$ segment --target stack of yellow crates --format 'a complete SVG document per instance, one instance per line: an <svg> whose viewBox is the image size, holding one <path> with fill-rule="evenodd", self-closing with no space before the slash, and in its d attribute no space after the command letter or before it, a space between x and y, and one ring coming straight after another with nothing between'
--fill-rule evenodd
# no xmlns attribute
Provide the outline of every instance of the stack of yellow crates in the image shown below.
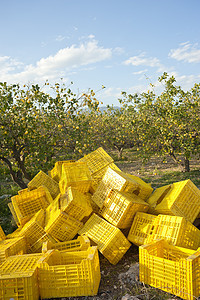
<svg viewBox="0 0 200 300"><path fill-rule="evenodd" d="M98 250L112 264L117 264L122 258L130 247L132 243L139 246L140 258L140 280L146 283L187 299L200 296L200 283L197 270L199 263L200 231L192 224L200 212L200 190L189 180L158 188L154 192L152 186L135 175L124 173L114 164L114 160L101 147L76 161L58 161L48 173L41 171L28 183L28 187L12 197L9 206L18 228L12 233L6 236L0 227L0 299L28 299L33 300L62 297L91 296L97 295L101 277Z"/></svg>

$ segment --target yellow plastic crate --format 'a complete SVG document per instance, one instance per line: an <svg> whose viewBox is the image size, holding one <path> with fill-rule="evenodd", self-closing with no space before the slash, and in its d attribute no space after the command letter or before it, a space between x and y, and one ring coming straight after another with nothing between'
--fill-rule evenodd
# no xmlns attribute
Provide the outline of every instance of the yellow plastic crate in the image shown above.
<svg viewBox="0 0 200 300"><path fill-rule="evenodd" d="M38 188L28 192L25 192L19 195L14 196L11 198L14 210L15 210L18 219L20 223L20 225L24 225L27 221L29 221L32 216L41 209L46 209L48 206L53 200L47 188L43 187Z"/></svg>
<svg viewBox="0 0 200 300"><path fill-rule="evenodd" d="M41 259L39 265L39 283L40 295L41 299L50 298L65 297L88 296L92 296L97 295L101 276L100 273L100 269L98 252L97 247L89 247L87 251L71 252L59 252L58 250L54 250L50 259L46 258Z"/></svg>
<svg viewBox="0 0 200 300"><path fill-rule="evenodd" d="M42 252L42 248L44 243L51 243L49 244L53 245L58 242L58 240L54 238L49 234L45 233L44 235L39 238L36 242L30 245L29 250L30 253L35 253L40 252L38 253Z"/></svg>
<svg viewBox="0 0 200 300"><path fill-rule="evenodd" d="M28 184L29 191L37 188L41 186L45 186L48 190L50 193L52 197L52 199L55 199L58 194L60 193L59 184L49 176L45 173L42 171L40 171Z"/></svg>
<svg viewBox="0 0 200 300"><path fill-rule="evenodd" d="M171 215L181 216L185 218L192 223L193 223L200 211L200 190L194 185L190 179L178 182L172 184L171 187L160 203L156 205L155 210L158 214L162 214Z"/></svg>
<svg viewBox="0 0 200 300"><path fill-rule="evenodd" d="M171 189L171 185L165 185L167 186L163 186L156 189L154 191L147 200L147 202L149 205L149 212L150 214L154 214L158 215L158 213L155 209L158 204L161 203L161 202L170 190Z"/></svg>
<svg viewBox="0 0 200 300"><path fill-rule="evenodd" d="M22 255L12 256L6 259L6 261L1 265L0 276L0 299L5 300L12 300L10 299L19 300L38 300L39 298L38 270L37 269L39 260L44 254L28 254ZM48 252L46 255L49 256Z"/></svg>
<svg viewBox="0 0 200 300"><path fill-rule="evenodd" d="M148 197L149 198L153 191L153 187L152 189L151 184L145 182L140 178L136 176L131 174L127 174L128 176L134 180L140 185L140 189L138 195L142 200L147 201Z"/></svg>
<svg viewBox="0 0 200 300"><path fill-rule="evenodd" d="M93 212L98 213L100 209L98 205L92 200L92 194L90 193L85 193L84 195L86 196L88 201L90 204L92 208Z"/></svg>
<svg viewBox="0 0 200 300"><path fill-rule="evenodd" d="M48 251L48 250L55 249L61 251L65 251L69 252L74 251L83 251L87 250L90 246L90 241L87 236L83 236L78 236L78 238L70 241L53 243L49 241L45 241L43 244L42 249L42 253L44 253Z"/></svg>
<svg viewBox="0 0 200 300"><path fill-rule="evenodd" d="M46 227L47 223L50 223L54 218L57 213L57 212L60 208L60 193L47 208L45 212L45 225Z"/></svg>
<svg viewBox="0 0 200 300"><path fill-rule="evenodd" d="M73 239L78 232L78 230L82 228L83 227L83 223L70 216L64 212L59 209L57 210L56 210L52 217L46 224L45 229L46 233L50 234L53 238L57 239L60 241L67 241Z"/></svg>
<svg viewBox="0 0 200 300"><path fill-rule="evenodd" d="M62 164L65 163L71 163L76 161L73 160L69 160L65 161L57 161L54 166L54 168L50 171L48 172L50 177L56 181L59 182L61 177L62 169Z"/></svg>
<svg viewBox="0 0 200 300"><path fill-rule="evenodd" d="M82 162L86 162L90 171L92 175L97 172L106 167L110 164L114 162L114 161L101 146L99 148L92 152L86 155L77 161Z"/></svg>
<svg viewBox="0 0 200 300"><path fill-rule="evenodd" d="M15 274L4 274L0 273L0 299L5 300L12 300L10 299L19 300L23 299L32 300L38 300L39 298L39 290L37 276L37 269L33 271L28 272L30 273L28 274L19 274L21 273Z"/></svg>
<svg viewBox="0 0 200 300"><path fill-rule="evenodd" d="M157 216L146 213L141 212L137 212L135 216L130 230L127 239L136 245L142 245L147 243L148 236L152 234L153 227L153 223L156 217Z"/></svg>
<svg viewBox="0 0 200 300"><path fill-rule="evenodd" d="M8 206L12 215L13 219L17 226L20 226L20 223L16 213L13 206L12 202L11 202L7 204L9 205Z"/></svg>
<svg viewBox="0 0 200 300"><path fill-rule="evenodd" d="M117 227L122 229L131 227L135 214L139 211L146 212L148 211L149 205L144 201L140 199L137 195L120 192L116 190L111 190L111 191L106 198L103 205L99 212L106 220Z"/></svg>
<svg viewBox="0 0 200 300"><path fill-rule="evenodd" d="M0 241L7 239L6 238L5 234L1 226L0 227Z"/></svg>
<svg viewBox="0 0 200 300"><path fill-rule="evenodd" d="M99 184L92 197L92 199L101 209L106 198L112 189L115 189L122 192L126 192L133 193L137 195L139 192L140 188L138 183L127 175L127 174L121 171L114 170L111 168L109 166L103 178Z"/></svg>
<svg viewBox="0 0 200 300"><path fill-rule="evenodd" d="M153 224L153 228L151 234L149 234L145 243L149 243L156 240L160 239L164 239L176 246L187 248L195 250L200 246L200 230L197 228L191 223L184 218L182 217L163 215L158 215L154 220Z"/></svg>
<svg viewBox="0 0 200 300"><path fill-rule="evenodd" d="M62 166L62 173L61 178L59 182L60 191L63 195L64 194L69 186L72 186L77 188L80 192L85 193L89 191L92 181L91 174L87 165L85 162L75 162L73 163L66 163L68 164L63 163Z"/></svg>
<svg viewBox="0 0 200 300"><path fill-rule="evenodd" d="M1 264L10 256L17 255L21 255L27 253L27 248L25 238L21 237L17 237L19 238L7 239L0 242L0 264Z"/></svg>
<svg viewBox="0 0 200 300"><path fill-rule="evenodd" d="M160 240L158 241L147 245L143 245L139 247L139 267L140 281L159 289L175 295L184 299L190 300L197 299L200 294L200 275L199 271L200 265L200 251L195 252L194 250L190 250L185 248L178 247L171 245L165 240Z"/></svg>
<svg viewBox="0 0 200 300"><path fill-rule="evenodd" d="M87 196L80 192L75 188L71 187L68 187L65 194L61 195L60 196L60 206L61 210L65 212L69 215L80 221L86 216L88 216L93 212L92 207L88 200Z"/></svg>
<svg viewBox="0 0 200 300"><path fill-rule="evenodd" d="M85 234L87 236L94 242L95 242L97 246L99 251L113 264L117 264L130 247L131 245L129 242L120 230L102 218L95 214L93 214L85 224L83 228L77 232L81 235Z"/></svg>
<svg viewBox="0 0 200 300"><path fill-rule="evenodd" d="M96 189L99 184L104 176L106 172L109 169L107 168L112 168L114 170L121 171L114 163L110 163L109 165L92 174L91 175L94 188Z"/></svg>
<svg viewBox="0 0 200 300"><path fill-rule="evenodd" d="M46 233L43 227L44 227L44 210L41 210L35 214L31 219L31 220L26 223L21 230L19 234L19 236L22 236L26 238L27 245L28 249L28 252L32 252L31 249L33 244L34 244Z"/></svg>

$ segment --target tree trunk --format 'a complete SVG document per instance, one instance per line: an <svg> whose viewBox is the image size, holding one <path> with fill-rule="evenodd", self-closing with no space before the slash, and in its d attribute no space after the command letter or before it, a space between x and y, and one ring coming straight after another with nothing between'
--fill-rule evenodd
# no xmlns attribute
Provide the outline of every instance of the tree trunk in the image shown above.
<svg viewBox="0 0 200 300"><path fill-rule="evenodd" d="M0 157L0 159L4 161L7 165L10 171L10 174L13 181L19 185L19 187L23 189L27 187L26 183L23 181L22 172L20 170L16 171L13 170L11 162L6 158L4 157Z"/></svg>
<svg viewBox="0 0 200 300"><path fill-rule="evenodd" d="M123 147L119 147L115 146L115 147L118 151L118 159L121 160L122 159L122 155L124 148Z"/></svg>
<svg viewBox="0 0 200 300"><path fill-rule="evenodd" d="M189 159L185 158L184 163L184 172L190 172L190 163Z"/></svg>

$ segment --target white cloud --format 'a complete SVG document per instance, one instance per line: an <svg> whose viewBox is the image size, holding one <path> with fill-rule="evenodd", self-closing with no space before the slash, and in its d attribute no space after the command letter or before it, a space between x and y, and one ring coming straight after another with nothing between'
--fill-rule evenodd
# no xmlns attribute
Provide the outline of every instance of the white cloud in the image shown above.
<svg viewBox="0 0 200 300"><path fill-rule="evenodd" d="M55 40L59 42L64 40L65 38L66 40L66 37L61 35L58 35Z"/></svg>
<svg viewBox="0 0 200 300"><path fill-rule="evenodd" d="M173 58L179 61L182 61L190 63L199 63L200 61L200 49L198 48L198 44L195 44L193 45L188 42L180 44L180 45L181 46L176 49L171 49L169 55L169 57Z"/></svg>
<svg viewBox="0 0 200 300"><path fill-rule="evenodd" d="M42 80L43 81L47 79L52 80L66 76L68 72L72 71L72 70L81 66L85 66L93 64L111 58L112 54L112 49L100 47L97 41L93 40L86 43L83 43L78 46L73 45L59 50L55 55L51 55L45 58L41 58L35 65L31 64L26 66L20 72L17 68L23 64L9 57L0 57L0 63L1 69L0 80L11 82L19 82L36 81L38 82Z"/></svg>
<svg viewBox="0 0 200 300"><path fill-rule="evenodd" d="M132 73L134 75L139 75L143 74L148 71L148 69L144 69L144 70L137 71Z"/></svg>
<svg viewBox="0 0 200 300"><path fill-rule="evenodd" d="M154 67L158 67L160 66L160 62L159 59L158 59L154 57L145 57L145 53L142 53L137 56L133 56L129 58L129 59L124 62L124 64L128 65L139 66L143 65L144 66Z"/></svg>
<svg viewBox="0 0 200 300"><path fill-rule="evenodd" d="M159 59L155 57L148 57L147 58L146 53L143 52L137 56L133 56L128 59L125 61L124 62L125 65L131 65L136 67L138 66L142 66L153 67L157 68L157 72L164 72L166 69L164 65L162 64L161 63Z"/></svg>

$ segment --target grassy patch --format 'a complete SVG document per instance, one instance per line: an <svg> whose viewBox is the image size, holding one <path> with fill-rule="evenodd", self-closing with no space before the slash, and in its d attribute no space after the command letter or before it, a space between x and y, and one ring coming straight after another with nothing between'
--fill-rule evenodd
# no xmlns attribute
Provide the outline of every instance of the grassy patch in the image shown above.
<svg viewBox="0 0 200 300"><path fill-rule="evenodd" d="M152 187L155 188L181 181L189 179L198 187L200 187L200 170L193 170L189 172L172 171L168 171L164 173L158 172L158 174L150 175L148 174L140 177L146 182L149 183L151 183Z"/></svg>

